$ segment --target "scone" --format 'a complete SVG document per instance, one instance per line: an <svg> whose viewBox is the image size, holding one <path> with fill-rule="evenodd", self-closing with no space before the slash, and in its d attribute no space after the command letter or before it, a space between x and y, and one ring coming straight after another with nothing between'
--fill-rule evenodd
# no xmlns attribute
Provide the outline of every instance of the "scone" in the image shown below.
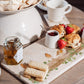
<svg viewBox="0 0 84 84"><path fill-rule="evenodd" d="M76 26L78 25L71 24L71 25L74 30L72 33L78 33L80 31L80 27Z"/></svg>
<svg viewBox="0 0 84 84"><path fill-rule="evenodd" d="M60 25L56 25L51 28L51 30L55 30L59 32L59 33L60 39L62 36L63 38L66 33L64 26L63 27L60 23Z"/></svg>
<svg viewBox="0 0 84 84"><path fill-rule="evenodd" d="M19 6L22 2L22 0L0 0L0 11L14 11L18 10Z"/></svg>
<svg viewBox="0 0 84 84"><path fill-rule="evenodd" d="M77 34L72 33L67 35L63 38L65 38L67 42L67 46L74 48L78 47L79 45L80 47L80 41L81 39L79 35Z"/></svg>

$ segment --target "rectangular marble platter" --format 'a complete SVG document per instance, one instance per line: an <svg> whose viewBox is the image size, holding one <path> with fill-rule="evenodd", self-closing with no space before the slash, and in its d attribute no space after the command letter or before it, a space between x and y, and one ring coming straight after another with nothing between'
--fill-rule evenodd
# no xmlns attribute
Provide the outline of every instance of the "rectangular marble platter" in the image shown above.
<svg viewBox="0 0 84 84"><path fill-rule="evenodd" d="M66 54L65 51L66 53L65 49L62 54L58 55L57 54L57 50L59 49L53 49L47 48L44 44L45 38L42 39L32 44L25 48L24 49L24 57L22 62L20 63L30 63L28 62L32 60L33 61L43 62L41 63L45 62L48 63L49 67L50 66L54 58L55 63L57 61L55 60L63 59L63 56L64 58ZM83 48L80 52L83 54L78 53L78 55L74 54L76 55L73 55L73 59L71 58L72 60L68 62L64 63L62 63L58 66L56 66L58 67L53 69L47 74L49 75L45 77L47 78L42 82L34 83L30 80L29 79L22 76L20 76L20 74L23 70L24 72L24 70L21 66L20 64L16 65L6 65L3 61L2 66L3 66L12 73L18 77L22 80L29 84L48 84L50 83L55 79L61 75L72 67L76 64L80 61L84 59L84 51ZM47 58L45 55L45 53L47 53L51 55L53 57ZM50 63L48 62L51 61ZM59 62L58 60L57 62Z"/></svg>

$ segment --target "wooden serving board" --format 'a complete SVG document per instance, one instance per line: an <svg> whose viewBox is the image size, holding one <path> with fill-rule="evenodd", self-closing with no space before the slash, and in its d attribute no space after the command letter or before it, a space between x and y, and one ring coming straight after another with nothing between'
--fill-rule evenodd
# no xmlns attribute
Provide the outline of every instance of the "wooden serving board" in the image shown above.
<svg viewBox="0 0 84 84"><path fill-rule="evenodd" d="M84 59L84 44L82 47L75 49L77 50L71 49L67 49L67 48L63 50L63 52L59 54L57 53L58 51L58 49L51 49L47 48L44 44L45 38L42 39L36 42L25 48L24 49L24 58L22 62L20 63L27 63L32 60L32 61L36 61L44 63L47 63L49 66L49 71L48 75L47 75L45 80L42 82L40 82L36 83L36 81L35 84L37 84L48 84L62 74L76 64L83 59ZM24 70L21 66L20 64L16 65L6 65L4 61L3 61L2 65L6 68L12 73L19 77L19 78L23 80L27 83L32 84L34 84L35 83L34 82L33 82L27 78L23 77L21 74L21 72L25 71ZM53 57L47 58L45 55L45 53L47 53L51 55Z"/></svg>

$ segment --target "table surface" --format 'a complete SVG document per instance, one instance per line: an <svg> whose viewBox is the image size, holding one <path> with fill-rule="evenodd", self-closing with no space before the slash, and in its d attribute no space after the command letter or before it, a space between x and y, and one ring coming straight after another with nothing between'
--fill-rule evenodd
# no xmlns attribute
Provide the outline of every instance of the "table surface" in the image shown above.
<svg viewBox="0 0 84 84"><path fill-rule="evenodd" d="M77 64L66 72L56 79L51 82L50 84L84 84L84 60L83 60ZM80 10L74 7L73 8L72 12L67 15L68 18L70 22L79 26L82 27L84 23L84 12L83 12ZM2 67L2 73L0 79L0 84L23 84L21 83L23 82L18 79L17 80L17 76L16 78L13 74L11 74L6 70ZM46 13L46 12L43 11L37 8L42 17L43 21L44 20L42 15ZM0 54L2 51L2 49L0 45Z"/></svg>

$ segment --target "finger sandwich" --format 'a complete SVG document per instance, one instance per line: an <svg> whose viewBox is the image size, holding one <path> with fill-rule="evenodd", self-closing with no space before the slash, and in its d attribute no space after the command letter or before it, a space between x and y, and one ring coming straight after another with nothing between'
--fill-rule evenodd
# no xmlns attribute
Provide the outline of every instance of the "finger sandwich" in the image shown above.
<svg viewBox="0 0 84 84"><path fill-rule="evenodd" d="M39 81L43 81L45 78L48 71L48 65L38 62L32 61L30 61L28 65L30 66L26 68L24 72L24 76L29 78L34 77L35 79L35 80Z"/></svg>
<svg viewBox="0 0 84 84"><path fill-rule="evenodd" d="M43 71L47 71L48 69L48 65L41 63L36 62L34 61L30 61L29 65L28 63L29 67Z"/></svg>

